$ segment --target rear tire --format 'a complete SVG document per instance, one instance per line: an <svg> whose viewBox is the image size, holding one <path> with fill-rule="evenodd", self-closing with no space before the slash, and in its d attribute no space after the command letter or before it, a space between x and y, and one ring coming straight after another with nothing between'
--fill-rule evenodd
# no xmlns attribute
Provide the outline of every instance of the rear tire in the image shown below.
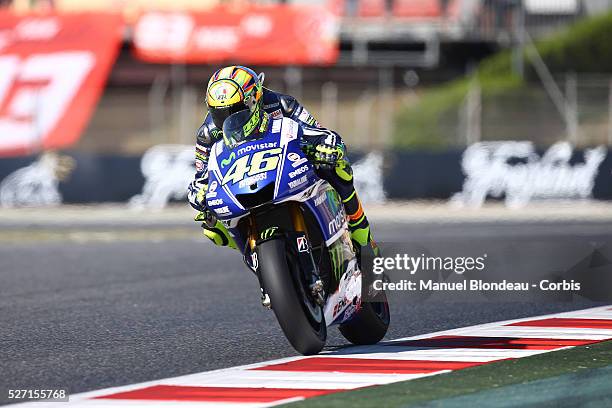
<svg viewBox="0 0 612 408"><path fill-rule="evenodd" d="M273 239L262 243L257 247L260 266L260 273L264 289L270 298L272 308L285 335L293 347L300 353L304 355L316 354L324 347L327 333L326 325L322 308L307 296L307 289L300 279L294 278L301 276L301 271L297 270L297 265L287 259L285 243L282 239Z"/></svg>
<svg viewBox="0 0 612 408"><path fill-rule="evenodd" d="M356 345L369 345L377 343L385 336L389 325L390 317L389 308L386 297L383 292L384 301L378 302L368 302L362 303L361 307L357 314L349 321L340 325L339 329L342 335L350 342Z"/></svg>

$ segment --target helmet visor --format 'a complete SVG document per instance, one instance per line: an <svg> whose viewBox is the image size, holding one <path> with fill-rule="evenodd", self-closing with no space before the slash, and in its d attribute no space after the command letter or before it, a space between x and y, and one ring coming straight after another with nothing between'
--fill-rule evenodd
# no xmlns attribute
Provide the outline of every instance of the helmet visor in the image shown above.
<svg viewBox="0 0 612 408"><path fill-rule="evenodd" d="M232 114L223 122L223 135L225 143L228 147L233 147L246 140L253 137L253 135L257 133L256 129L260 121L259 111L252 112L248 109L243 110Z"/></svg>
<svg viewBox="0 0 612 408"><path fill-rule="evenodd" d="M225 107L221 107L209 108L209 114L210 114L214 124L218 129L223 129L223 125L225 120L230 116L235 113L249 108L242 102Z"/></svg>

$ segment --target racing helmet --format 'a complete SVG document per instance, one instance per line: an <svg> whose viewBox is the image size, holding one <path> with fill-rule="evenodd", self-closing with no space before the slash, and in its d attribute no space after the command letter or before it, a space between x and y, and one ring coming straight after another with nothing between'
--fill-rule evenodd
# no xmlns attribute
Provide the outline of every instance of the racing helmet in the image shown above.
<svg viewBox="0 0 612 408"><path fill-rule="evenodd" d="M213 74L208 84L206 94L206 103L214 125L219 129L223 129L223 122L232 114L247 109L253 113L262 108L263 83L264 77L263 73L258 75L252 70L243 66L229 66L220 69Z"/></svg>

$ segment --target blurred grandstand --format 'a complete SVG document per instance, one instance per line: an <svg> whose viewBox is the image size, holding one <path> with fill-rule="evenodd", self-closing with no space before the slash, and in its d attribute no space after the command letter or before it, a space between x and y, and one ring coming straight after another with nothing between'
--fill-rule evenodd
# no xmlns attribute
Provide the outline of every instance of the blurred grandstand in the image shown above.
<svg viewBox="0 0 612 408"><path fill-rule="evenodd" d="M537 39L550 34L581 18L602 13L612 7L611 0L331 0L317 4L339 14L339 56L332 65L261 65L256 67L267 72L267 86L296 95L329 127L338 129L352 145L363 149L390 146L396 138L396 116L404 108L418 102L423 90L429 86L466 75L479 60L503 48L522 49L530 39ZM121 14L125 22L124 44L92 121L77 147L84 151L141 153L150 146L161 143L192 143L194 130L205 114L201 101L202 89L209 75L220 63L183 64L179 59L168 63L149 63L135 57L131 51L136 25L140 16L151 11L166 13L196 13L210 11L221 5L235 11L252 5L250 1L198 0L89 0L3 0L0 5L18 14L56 12L62 14L88 12ZM443 131L451 135L445 143L449 146L459 146L481 139L541 139L541 144L547 145L566 134L568 117L560 115L548 88L540 82L531 94L515 94L492 101L481 101L478 87L466 93L460 107L440 122ZM597 111L607 119L610 84L606 76L599 75L569 79L564 74L553 87L579 95L574 98L588 112ZM591 139L583 139L582 144L600 143L612 136L607 124L601 126L596 123L585 131L598 134ZM298 6L305 1L293 0L282 4ZM256 3L264 7L276 5L268 1ZM527 124L524 129L514 128L517 123Z"/></svg>

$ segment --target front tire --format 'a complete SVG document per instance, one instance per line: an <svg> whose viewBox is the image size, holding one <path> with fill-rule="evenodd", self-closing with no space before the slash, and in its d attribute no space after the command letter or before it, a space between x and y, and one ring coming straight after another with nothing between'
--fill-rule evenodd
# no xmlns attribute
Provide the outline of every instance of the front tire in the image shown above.
<svg viewBox="0 0 612 408"><path fill-rule="evenodd" d="M295 350L304 355L316 354L324 347L327 333L326 325L322 308L312 300L308 294L308 289L300 278L301 272L295 262L288 259L285 243L282 239L272 239L258 245L258 256L260 264L260 272L264 290L269 295L272 308L285 335Z"/></svg>

